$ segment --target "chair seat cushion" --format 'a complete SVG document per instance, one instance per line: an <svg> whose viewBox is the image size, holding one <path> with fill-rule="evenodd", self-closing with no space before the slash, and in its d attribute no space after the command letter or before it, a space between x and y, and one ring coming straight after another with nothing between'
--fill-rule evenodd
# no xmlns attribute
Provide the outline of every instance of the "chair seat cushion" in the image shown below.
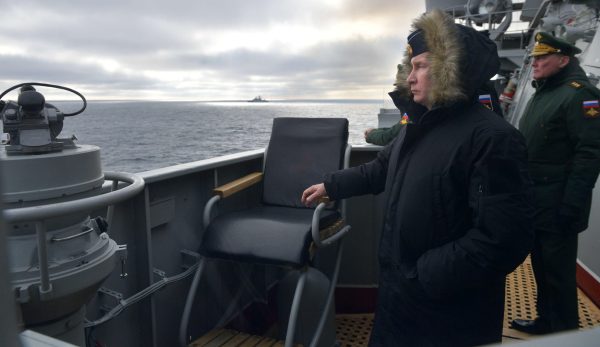
<svg viewBox="0 0 600 347"><path fill-rule="evenodd" d="M311 228L313 214L314 210L309 209L274 206L261 206L242 211L227 213L217 217L204 232L200 253L206 257L283 266L301 267L309 261L309 246L312 241ZM331 225L341 218L337 211L321 210L320 229Z"/></svg>

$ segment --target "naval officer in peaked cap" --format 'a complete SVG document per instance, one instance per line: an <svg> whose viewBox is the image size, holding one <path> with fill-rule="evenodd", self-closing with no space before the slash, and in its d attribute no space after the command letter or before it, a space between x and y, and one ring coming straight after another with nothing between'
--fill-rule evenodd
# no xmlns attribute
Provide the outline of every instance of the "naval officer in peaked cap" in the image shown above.
<svg viewBox="0 0 600 347"><path fill-rule="evenodd" d="M535 320L515 319L511 324L514 329L533 334L542 334L578 328L578 309L576 279L576 265L578 234L587 228L592 196L592 191L600 170L600 111L599 107L600 91L588 80L575 55L582 52L579 48L546 32L538 32L535 37L535 44L531 53L535 93L530 99L519 124L519 129L527 140L529 168L534 185L536 210L534 223L535 240L531 258L537 286L537 299L536 306L538 315Z"/></svg>

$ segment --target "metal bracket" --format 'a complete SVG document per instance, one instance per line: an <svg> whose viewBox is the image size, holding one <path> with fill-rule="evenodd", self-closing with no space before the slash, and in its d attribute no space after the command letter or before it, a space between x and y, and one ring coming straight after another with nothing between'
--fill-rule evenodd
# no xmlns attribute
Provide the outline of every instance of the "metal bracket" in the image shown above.
<svg viewBox="0 0 600 347"><path fill-rule="evenodd" d="M182 268L185 270L189 269L189 268L197 263L201 259L201 255L199 253L195 252L185 249L184 249L180 251L182 258Z"/></svg>
<svg viewBox="0 0 600 347"><path fill-rule="evenodd" d="M20 286L15 289L16 301L21 304L29 302L31 298L30 297L29 292L27 287L24 287Z"/></svg>
<svg viewBox="0 0 600 347"><path fill-rule="evenodd" d="M117 248L116 253L119 257L119 258L121 265L121 271L120 278L124 278L128 276L128 275L125 269L126 265L127 255L127 244L123 244L121 245L117 245Z"/></svg>
<svg viewBox="0 0 600 347"><path fill-rule="evenodd" d="M100 310L104 312L108 312L119 304L123 298L123 294L105 287L100 287L98 290L98 299L100 303Z"/></svg>
<svg viewBox="0 0 600 347"><path fill-rule="evenodd" d="M155 268L154 267L153 272L154 274L160 277L160 279L163 279L167 277L165 271Z"/></svg>

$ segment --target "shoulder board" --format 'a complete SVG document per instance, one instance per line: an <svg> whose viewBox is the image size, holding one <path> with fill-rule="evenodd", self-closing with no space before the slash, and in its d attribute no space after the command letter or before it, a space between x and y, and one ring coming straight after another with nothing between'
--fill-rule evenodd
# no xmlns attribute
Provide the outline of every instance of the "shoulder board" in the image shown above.
<svg viewBox="0 0 600 347"><path fill-rule="evenodd" d="M576 81L573 81L569 83L569 87L570 86L576 89L579 89L583 87L583 84L580 83Z"/></svg>

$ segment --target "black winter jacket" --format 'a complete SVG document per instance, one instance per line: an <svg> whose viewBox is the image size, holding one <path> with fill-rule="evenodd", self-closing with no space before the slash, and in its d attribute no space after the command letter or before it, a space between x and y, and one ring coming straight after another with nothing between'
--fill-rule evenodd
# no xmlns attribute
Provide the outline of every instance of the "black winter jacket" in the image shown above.
<svg viewBox="0 0 600 347"><path fill-rule="evenodd" d="M330 174L326 177L325 186L330 197L337 199L356 195L385 193L385 218L379 254L380 264L396 267L408 278L418 277L425 290L434 297L444 297L460 291L484 286L491 280L501 279L523 261L532 244L530 181L527 172L526 150L522 136L510 125L479 103L473 102L429 111L403 128L396 140L382 150L374 161L351 169Z"/></svg>

